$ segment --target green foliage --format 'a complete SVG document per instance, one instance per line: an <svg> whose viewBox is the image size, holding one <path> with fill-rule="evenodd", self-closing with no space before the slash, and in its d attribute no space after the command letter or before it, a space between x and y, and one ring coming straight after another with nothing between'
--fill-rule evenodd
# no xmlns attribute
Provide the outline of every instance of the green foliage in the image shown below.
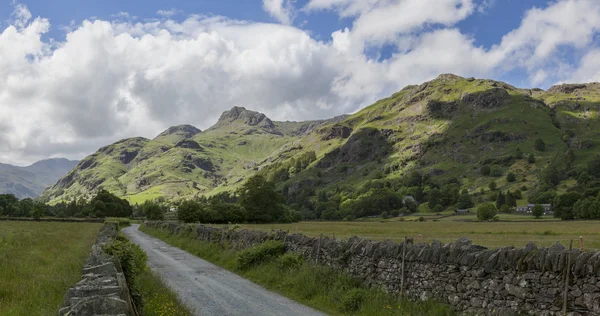
<svg viewBox="0 0 600 316"><path fill-rule="evenodd" d="M115 256L120 262L129 287L131 296L136 306L142 306L142 298L138 288L137 277L142 273L147 270L146 262L147 260L147 255L139 246L129 241L126 237L119 233L116 239L111 243L104 245L104 251L108 254Z"/></svg>
<svg viewBox="0 0 600 316"><path fill-rule="evenodd" d="M432 211L435 213L439 213L443 212L444 209L442 205L440 204L438 204L434 207L433 207Z"/></svg>
<svg viewBox="0 0 600 316"><path fill-rule="evenodd" d="M544 151L546 149L546 145L542 139L540 138L539 138L535 140L535 149L539 151Z"/></svg>
<svg viewBox="0 0 600 316"><path fill-rule="evenodd" d="M503 169L499 166L494 165L493 167L492 165L490 172L490 176L495 177L499 177L503 175L504 173Z"/></svg>
<svg viewBox="0 0 600 316"><path fill-rule="evenodd" d="M120 229L131 225L130 219L126 218L110 217L109 218L105 218L105 223L116 223Z"/></svg>
<svg viewBox="0 0 600 316"><path fill-rule="evenodd" d="M384 211L384 212L381 213L381 218L384 219L388 219L390 217L389 213Z"/></svg>
<svg viewBox="0 0 600 316"><path fill-rule="evenodd" d="M519 147L517 147L515 151L515 158L518 159L522 159L523 157L523 153Z"/></svg>
<svg viewBox="0 0 600 316"><path fill-rule="evenodd" d="M597 154L588 164L588 168L587 170L588 174L597 178L600 178L600 154Z"/></svg>
<svg viewBox="0 0 600 316"><path fill-rule="evenodd" d="M500 192L498 192L496 200L496 208L499 209L501 208L501 206L506 204L506 200L504 195L501 190Z"/></svg>
<svg viewBox="0 0 600 316"><path fill-rule="evenodd" d="M141 211L148 220L164 220L164 214L167 210L164 208L159 204L152 201L146 201L140 206L139 207Z"/></svg>
<svg viewBox="0 0 600 316"><path fill-rule="evenodd" d="M568 192L558 196L554 199L553 204L553 210L554 216L562 219L567 220L574 219L575 217L582 218L588 217L587 209L585 207L590 206L585 203L581 203L577 206L577 210L575 210L575 205L579 202L577 201L583 200L583 196L576 192Z"/></svg>
<svg viewBox="0 0 600 316"><path fill-rule="evenodd" d="M489 165L483 165L480 169L480 173L484 176L489 176L491 171L491 169Z"/></svg>
<svg viewBox="0 0 600 316"><path fill-rule="evenodd" d="M529 153L531 154L528 157L528 163L532 164L536 162L536 159L533 153Z"/></svg>
<svg viewBox="0 0 600 316"><path fill-rule="evenodd" d="M277 262L278 267L283 270L295 270L302 266L304 263L304 258L301 254L297 253L287 252L279 257L276 262Z"/></svg>
<svg viewBox="0 0 600 316"><path fill-rule="evenodd" d="M541 218L544 214L545 213L544 208L543 206L539 204L535 204L533 208L532 209L532 215L537 219Z"/></svg>
<svg viewBox="0 0 600 316"><path fill-rule="evenodd" d="M186 200L181 203L178 208L177 213L177 219L182 222L187 223L197 222L199 219L199 213L202 206L196 201L190 200Z"/></svg>
<svg viewBox="0 0 600 316"><path fill-rule="evenodd" d="M353 313L360 310L367 293L365 289L355 288L346 293L342 298L343 312Z"/></svg>
<svg viewBox="0 0 600 316"><path fill-rule="evenodd" d="M500 207L500 212L503 213L510 213L510 207L507 205L505 204Z"/></svg>
<svg viewBox="0 0 600 316"><path fill-rule="evenodd" d="M245 270L258 265L268 260L275 259L280 256L285 252L285 245L282 241L269 240L250 248L244 250L239 252L237 258L237 267L242 270Z"/></svg>
<svg viewBox="0 0 600 316"><path fill-rule="evenodd" d="M393 210L402 208L403 204L402 198L391 190L387 188L373 188L353 199L348 199L340 204L340 210L343 217L350 216L355 218L380 215L383 212L390 212Z"/></svg>
<svg viewBox="0 0 600 316"><path fill-rule="evenodd" d="M508 191L507 192L505 198L505 204L509 207L516 207L517 205L517 199L514 192ZM520 191L515 191L520 193Z"/></svg>
<svg viewBox="0 0 600 316"><path fill-rule="evenodd" d="M428 201L430 206L434 206L440 204L441 204L441 195L440 191L436 188L435 188L431 190L428 195Z"/></svg>
<svg viewBox="0 0 600 316"><path fill-rule="evenodd" d="M90 201L92 214L100 215L98 216L102 217L106 216L115 217L130 217L133 211L128 201L119 198L106 190L100 190L94 198Z"/></svg>
<svg viewBox="0 0 600 316"><path fill-rule="evenodd" d="M474 203L471 198L468 192L463 192L459 198L457 202L457 208L462 209L466 209L470 208L474 206Z"/></svg>
<svg viewBox="0 0 600 316"><path fill-rule="evenodd" d="M509 172L506 178L507 183L508 182L515 182L516 180L516 176L513 172Z"/></svg>
<svg viewBox="0 0 600 316"><path fill-rule="evenodd" d="M481 221L487 221L492 219L496 216L497 212L497 211L496 207L492 204L481 204L477 209L477 218Z"/></svg>
<svg viewBox="0 0 600 316"><path fill-rule="evenodd" d="M240 205L246 210L249 222L265 223L277 221L281 221L285 215L284 213L283 196L275 190L275 186L274 183L268 181L262 176L256 175L248 179L249 180L238 190L239 201Z"/></svg>
<svg viewBox="0 0 600 316"><path fill-rule="evenodd" d="M495 181L491 181L488 186L491 191L495 191L497 189L497 185Z"/></svg>

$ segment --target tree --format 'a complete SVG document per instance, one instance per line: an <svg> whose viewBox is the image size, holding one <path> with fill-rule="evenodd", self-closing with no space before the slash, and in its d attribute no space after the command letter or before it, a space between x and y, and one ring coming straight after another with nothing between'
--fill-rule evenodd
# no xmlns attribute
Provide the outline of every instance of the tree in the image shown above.
<svg viewBox="0 0 600 316"><path fill-rule="evenodd" d="M533 153L529 153L531 154L528 157L528 163L532 164L536 162L536 159Z"/></svg>
<svg viewBox="0 0 600 316"><path fill-rule="evenodd" d="M505 197L501 190L500 192L499 190L498 195L496 201L496 208L500 209L502 205L505 205L506 203Z"/></svg>
<svg viewBox="0 0 600 316"><path fill-rule="evenodd" d="M389 216L388 212L382 212L381 214L381 218L384 219L388 219L389 217Z"/></svg>
<svg viewBox="0 0 600 316"><path fill-rule="evenodd" d="M30 216L37 220L38 220L45 215L45 208L44 206L39 204L40 203L35 203L32 210L30 214Z"/></svg>
<svg viewBox="0 0 600 316"><path fill-rule="evenodd" d="M582 195L576 192L568 192L558 196L554 199L553 204L553 210L554 216L560 218L564 220L574 219L575 217L574 206L578 201L583 199Z"/></svg>
<svg viewBox="0 0 600 316"><path fill-rule="evenodd" d="M486 221L492 219L497 214L497 210L495 206L492 204L487 203L489 204L481 204L477 209L477 216L480 221Z"/></svg>
<svg viewBox="0 0 600 316"><path fill-rule="evenodd" d="M506 203L505 204L509 207L516 207L516 199L515 194L510 191L507 191L505 201L506 199Z"/></svg>
<svg viewBox="0 0 600 316"><path fill-rule="evenodd" d="M515 151L515 158L518 159L522 159L523 157L523 153L518 146Z"/></svg>
<svg viewBox="0 0 600 316"><path fill-rule="evenodd" d="M178 208L177 212L177 216L178 220L185 223L189 223L198 222L199 213L202 206L198 202L191 200L186 200L181 203Z"/></svg>
<svg viewBox="0 0 600 316"><path fill-rule="evenodd" d="M489 165L483 165L480 169L481 174L484 176L489 176L490 174L491 169Z"/></svg>
<svg viewBox="0 0 600 316"><path fill-rule="evenodd" d="M516 175L512 172L510 172L506 177L507 182L515 182L516 180Z"/></svg>
<svg viewBox="0 0 600 316"><path fill-rule="evenodd" d="M492 192L493 191L497 189L497 185L495 181L491 181L489 184L489 188Z"/></svg>
<svg viewBox="0 0 600 316"><path fill-rule="evenodd" d="M544 215L545 211L543 206L539 204L535 204L533 208L532 209L532 215L537 219L541 218Z"/></svg>
<svg viewBox="0 0 600 316"><path fill-rule="evenodd" d="M104 217L107 212L107 208L105 203L101 200L96 200L92 205L92 212L95 216L96 217Z"/></svg>
<svg viewBox="0 0 600 316"><path fill-rule="evenodd" d="M546 183L550 184L554 186L558 185L560 182L560 173L556 166L551 165L543 170L542 175L542 181Z"/></svg>
<svg viewBox="0 0 600 316"><path fill-rule="evenodd" d="M440 192L436 187L429 192L428 197L429 206L432 207L436 206L437 204L441 204L441 194Z"/></svg>
<svg viewBox="0 0 600 316"><path fill-rule="evenodd" d="M239 189L238 193L240 205L247 211L248 217L248 221L260 223L264 223L273 222L281 220L284 214L283 196L275 190L275 184L266 180L262 175L254 175Z"/></svg>
<svg viewBox="0 0 600 316"><path fill-rule="evenodd" d="M164 215L163 208L158 204L151 201L147 201L141 206L144 216L149 220L162 220L164 219Z"/></svg>
<svg viewBox="0 0 600 316"><path fill-rule="evenodd" d="M600 154L597 154L588 164L588 171L589 175L591 175L597 178L600 178Z"/></svg>
<svg viewBox="0 0 600 316"><path fill-rule="evenodd" d="M589 182L590 181L590 177L588 173L586 172L582 172L578 178L577 183L578 186L582 187L586 186Z"/></svg>
<svg viewBox="0 0 600 316"><path fill-rule="evenodd" d="M510 207L508 205L504 204L500 209L500 212L505 213L510 213Z"/></svg>
<svg viewBox="0 0 600 316"><path fill-rule="evenodd" d="M546 147L546 145L542 139L541 138L537 138L535 142L535 149L539 151L544 151Z"/></svg>
<svg viewBox="0 0 600 316"><path fill-rule="evenodd" d="M442 205L438 204L431 210L435 213L441 213L444 209Z"/></svg>
<svg viewBox="0 0 600 316"><path fill-rule="evenodd" d="M470 208L474 206L474 204L468 192L463 192L459 198L457 202L457 207L460 209L466 209Z"/></svg>

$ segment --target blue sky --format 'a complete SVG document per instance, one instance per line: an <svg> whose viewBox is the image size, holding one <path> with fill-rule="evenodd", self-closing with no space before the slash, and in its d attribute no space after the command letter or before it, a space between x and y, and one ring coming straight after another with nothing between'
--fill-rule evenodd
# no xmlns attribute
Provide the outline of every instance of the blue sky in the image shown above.
<svg viewBox="0 0 600 316"><path fill-rule="evenodd" d="M109 143L130 136L153 137L169 126L186 123L203 129L212 125L223 111L235 105L257 110L276 120L298 120L321 119L356 111L411 84L419 84L445 73L501 80L522 88L536 87L547 88L556 83L600 81L600 0L208 0L139 1L5 0L0 2L0 116L8 119L0 121L0 161L23 163L54 156L80 158Z"/></svg>

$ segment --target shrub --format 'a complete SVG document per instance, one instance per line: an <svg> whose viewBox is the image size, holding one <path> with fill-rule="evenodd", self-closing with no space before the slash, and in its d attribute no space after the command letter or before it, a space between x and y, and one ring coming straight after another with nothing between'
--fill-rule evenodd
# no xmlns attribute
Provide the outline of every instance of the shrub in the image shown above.
<svg viewBox="0 0 600 316"><path fill-rule="evenodd" d="M131 295L135 305L140 307L142 303L142 299L136 284L136 277L147 269L146 263L147 259L147 255L139 246L132 243L123 235L119 233L116 239L112 242L103 246L103 250L108 254L115 256L119 261L121 265L128 284Z"/></svg>
<svg viewBox="0 0 600 316"><path fill-rule="evenodd" d="M388 219L390 217L388 213L389 212L384 212L386 211L382 212L380 216L381 216L382 219Z"/></svg>
<svg viewBox="0 0 600 316"><path fill-rule="evenodd" d="M535 142L535 146L536 150L540 151L544 151L546 147L546 145L541 138L537 138Z"/></svg>
<svg viewBox="0 0 600 316"><path fill-rule="evenodd" d="M128 218L114 217L107 217L109 218L105 218L105 223L117 223L119 228L123 228L131 225L131 223L129 219Z"/></svg>
<svg viewBox="0 0 600 316"><path fill-rule="evenodd" d="M358 311L361 307L366 295L366 290L358 288L354 288L346 293L342 298L342 303L344 311L350 313Z"/></svg>
<svg viewBox="0 0 600 316"><path fill-rule="evenodd" d="M489 184L489 187L491 191L493 191L497 189L497 185L495 181L491 181Z"/></svg>
<svg viewBox="0 0 600 316"><path fill-rule="evenodd" d="M494 166L491 168L490 175L493 177L498 177L502 176L504 172L502 168L499 166Z"/></svg>
<svg viewBox="0 0 600 316"><path fill-rule="evenodd" d="M533 153L531 153L528 157L528 163L532 164L536 162L536 159Z"/></svg>
<svg viewBox="0 0 600 316"><path fill-rule="evenodd" d="M506 178L507 182L515 182L516 180L516 175L514 173L510 172L507 176Z"/></svg>
<svg viewBox="0 0 600 316"><path fill-rule="evenodd" d="M481 174L484 176L489 176L491 170L489 165L483 165L480 169Z"/></svg>
<svg viewBox="0 0 600 316"><path fill-rule="evenodd" d="M510 207L507 205L505 204L501 206L500 211L500 212L505 213L510 213Z"/></svg>
<svg viewBox="0 0 600 316"><path fill-rule="evenodd" d="M297 253L286 253L277 259L277 265L283 270L293 270L299 268L304 263L304 259L302 255Z"/></svg>
<svg viewBox="0 0 600 316"><path fill-rule="evenodd" d="M477 216L480 221L486 221L492 219L496 216L497 211L495 206L492 204L481 204L477 209Z"/></svg>
<svg viewBox="0 0 600 316"><path fill-rule="evenodd" d="M244 250L238 253L237 260L237 264L238 268L244 270L257 265L268 260L275 258L279 256L285 252L285 245L282 241L269 240L250 248Z"/></svg>
<svg viewBox="0 0 600 316"><path fill-rule="evenodd" d="M418 218L419 223L420 222L422 222L426 221L424 217L422 216Z"/></svg>
<svg viewBox="0 0 600 316"><path fill-rule="evenodd" d="M543 206L539 204L537 204L533 207L532 211L532 215L537 219L541 218L544 215L545 211Z"/></svg>

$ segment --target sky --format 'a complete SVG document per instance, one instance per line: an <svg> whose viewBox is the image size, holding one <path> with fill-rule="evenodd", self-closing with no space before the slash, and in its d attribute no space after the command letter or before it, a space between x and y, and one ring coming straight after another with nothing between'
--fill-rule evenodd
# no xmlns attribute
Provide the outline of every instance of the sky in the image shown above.
<svg viewBox="0 0 600 316"><path fill-rule="evenodd" d="M294 120L322 119L356 111L411 84L418 84L446 73L499 80L524 88L547 88L556 83L600 81L600 0L195 0L109 0L101 1L79 0L0 0L0 162L24 165L49 157L83 158L103 146L124 138L138 136L152 138L170 126L189 123L204 130L214 124L222 112L236 105L263 112L273 120Z"/></svg>

